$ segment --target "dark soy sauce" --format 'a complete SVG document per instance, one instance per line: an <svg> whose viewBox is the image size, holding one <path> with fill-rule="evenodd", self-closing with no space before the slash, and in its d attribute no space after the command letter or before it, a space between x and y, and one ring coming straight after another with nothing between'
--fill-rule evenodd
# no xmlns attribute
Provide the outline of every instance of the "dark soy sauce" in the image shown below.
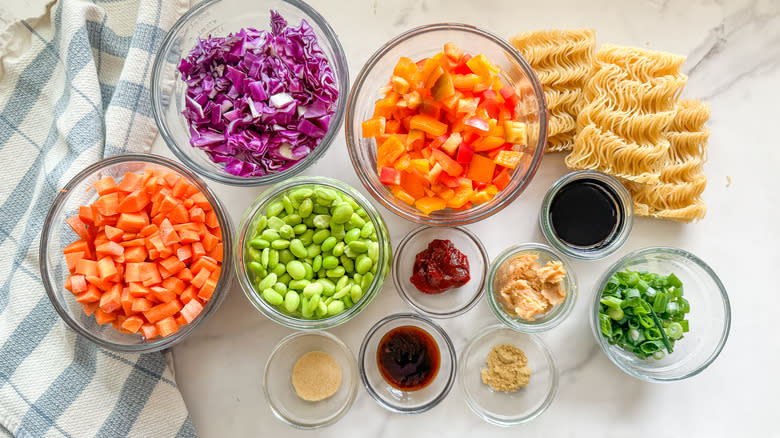
<svg viewBox="0 0 780 438"><path fill-rule="evenodd" d="M391 330L382 337L377 350L377 361L379 370L384 379L395 388L406 391L414 391L424 388L433 381L440 367L440 354L438 346L432 336L423 329L413 326L401 326Z"/></svg>
<svg viewBox="0 0 780 438"><path fill-rule="evenodd" d="M572 246L583 248L596 248L608 245L615 236L622 222L621 208L622 204L615 192L607 185L595 179L581 179L572 181L563 187L555 194L551 204L549 215L553 229L559 239Z"/></svg>

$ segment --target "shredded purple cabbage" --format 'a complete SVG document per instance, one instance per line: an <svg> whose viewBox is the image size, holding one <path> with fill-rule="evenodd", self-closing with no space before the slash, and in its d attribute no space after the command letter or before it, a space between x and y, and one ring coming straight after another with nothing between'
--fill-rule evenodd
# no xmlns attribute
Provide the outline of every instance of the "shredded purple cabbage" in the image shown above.
<svg viewBox="0 0 780 438"><path fill-rule="evenodd" d="M188 86L183 114L189 122L192 146L204 150L214 163L223 163L227 173L245 177L260 176L288 169L314 150L326 133L335 110L338 92L334 75L311 27L304 19L298 28L288 27L285 19L275 11L271 11L271 32L247 28L226 37L199 38L187 58L181 60L179 70Z"/></svg>

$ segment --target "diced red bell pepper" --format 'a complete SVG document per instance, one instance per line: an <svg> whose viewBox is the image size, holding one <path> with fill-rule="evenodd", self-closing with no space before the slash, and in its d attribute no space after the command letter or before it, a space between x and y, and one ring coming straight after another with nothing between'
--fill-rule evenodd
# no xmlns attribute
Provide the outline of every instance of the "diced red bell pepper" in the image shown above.
<svg viewBox="0 0 780 438"><path fill-rule="evenodd" d="M475 117L470 117L465 120L464 124L478 131L483 134L488 134L490 129L490 125L489 125L488 121L482 118L474 116Z"/></svg>
<svg viewBox="0 0 780 438"><path fill-rule="evenodd" d="M459 146L457 154L456 161L463 165L468 164L471 160L475 152L475 148L468 143L464 142Z"/></svg>
<svg viewBox="0 0 780 438"><path fill-rule="evenodd" d="M382 167L379 172L380 182L386 185L401 185L401 173L394 168L390 167Z"/></svg>

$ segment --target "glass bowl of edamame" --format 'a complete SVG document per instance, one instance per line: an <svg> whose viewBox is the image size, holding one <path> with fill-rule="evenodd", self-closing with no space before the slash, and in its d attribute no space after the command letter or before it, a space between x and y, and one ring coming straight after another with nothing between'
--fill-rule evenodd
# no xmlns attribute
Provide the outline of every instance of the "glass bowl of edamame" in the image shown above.
<svg viewBox="0 0 780 438"><path fill-rule="evenodd" d="M297 177L275 185L258 197L245 213L240 225L234 257L240 284L249 301L262 313L275 322L293 329L323 329L336 326L350 320L371 302L380 289L390 269L391 253L389 234L382 218L369 201L353 188L339 181L323 177Z"/></svg>

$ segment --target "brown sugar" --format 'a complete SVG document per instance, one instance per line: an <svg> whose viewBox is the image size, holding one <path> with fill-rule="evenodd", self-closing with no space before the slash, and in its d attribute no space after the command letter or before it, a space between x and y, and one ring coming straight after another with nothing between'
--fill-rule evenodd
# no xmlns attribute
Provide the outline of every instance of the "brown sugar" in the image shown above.
<svg viewBox="0 0 780 438"><path fill-rule="evenodd" d="M336 393L341 384L341 371L334 358L322 351L311 351L301 356L295 364L293 369L292 378L292 383L298 396L302 399L308 401L319 401L327 398Z"/></svg>
<svg viewBox="0 0 780 438"><path fill-rule="evenodd" d="M508 392L513 392L528 385L532 371L528 366L528 359L522 350L512 345L506 344L501 344L493 347L488 355L487 362L488 368L481 371L482 381L497 391Z"/></svg>

